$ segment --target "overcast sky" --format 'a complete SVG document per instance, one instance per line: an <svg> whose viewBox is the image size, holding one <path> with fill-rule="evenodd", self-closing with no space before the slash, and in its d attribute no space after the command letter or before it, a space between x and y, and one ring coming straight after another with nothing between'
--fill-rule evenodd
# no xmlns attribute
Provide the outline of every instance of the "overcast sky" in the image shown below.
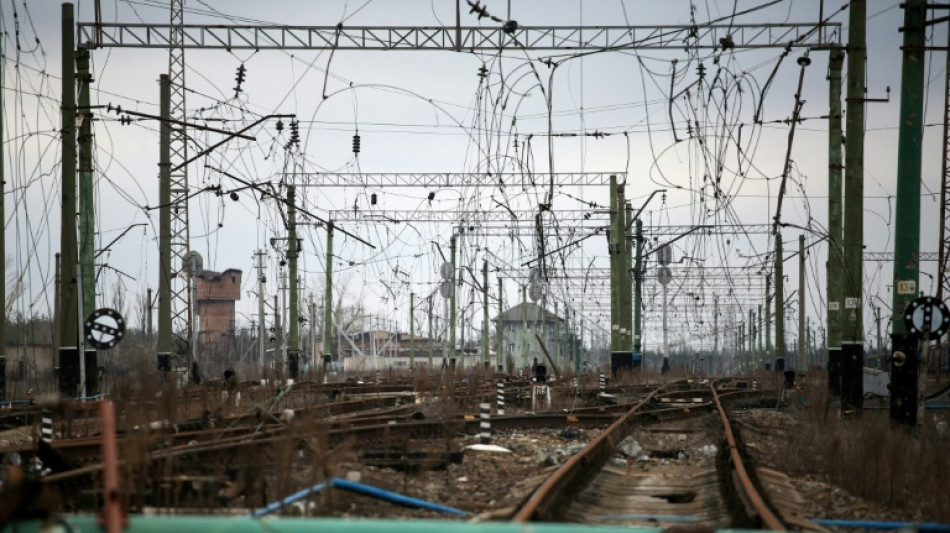
<svg viewBox="0 0 950 533"><path fill-rule="evenodd" d="M497 279L504 276L505 307L516 302L528 271L521 265L538 254L539 244L528 215L517 225L482 225L477 210L535 211L544 199L549 145L548 100L555 172L625 172L628 197L636 210L656 188L668 189L644 209L645 226L716 224L768 224L774 214L791 116L802 50L793 50L781 61L782 49L689 52L681 49L604 52L579 58L560 52L345 51L341 52L187 50L187 107L190 120L234 131L269 113L295 114L300 122L300 147L287 152L288 120L279 134L272 119L251 132L257 141L233 140L188 168L194 188L220 185L227 192L241 185L204 166L220 167L246 181L298 183L303 208L325 219L342 209L373 213L447 211L456 213L455 224L480 229L460 242L460 263L480 273L483 258L491 264L492 317L496 314ZM22 293L13 310L44 315L52 308L53 255L59 249L60 3L35 1L2 5L8 278L22 272ZM100 301L109 306L117 286L125 289L130 313L135 295L157 286L157 211L145 207L157 205L158 126L153 120L121 125L111 113L95 124L99 248L140 223L100 257ZM375 250L339 234L334 246L337 291L406 331L410 291L420 301L437 290L441 258L434 242L447 254L453 223L342 223L338 225L375 245ZM678 240L674 258L695 257L674 266L672 339L709 347L713 298L725 303L721 324L758 307L749 295L761 297L762 275L755 273L772 244L767 235L741 234ZM757 1L483 0L490 13L526 26L681 25L723 18L735 24L813 22L819 19L820 1ZM866 108L865 240L867 251L892 251L902 12L895 2L870 1L868 8L868 97L891 99ZM267 294L277 292L281 250L269 243L286 232L277 202L240 190L237 201L208 192L190 201L191 243L211 270L241 269L244 273L238 325L257 320L255 250L267 250ZM185 23L378 26L438 26L455 24L455 1L186 1ZM816 242L827 224L827 51L815 50L805 71L802 117L792 148L793 166L782 220L815 229L805 239ZM158 76L168 71L168 53L161 50L102 49L93 51L94 104L117 104L146 113L158 114ZM576 269L550 282L546 306L584 308L589 330L604 332L609 316L606 239L600 235L552 257L552 266ZM327 172L520 172L538 177L538 187L475 188L461 181L451 188L314 188L296 173ZM936 251L945 57L928 54L921 251ZM558 223L544 230L548 251L583 236L606 222L607 187L559 187L552 206ZM326 240L324 231L303 216L302 294L322 294ZM170 14L162 1L103 1L102 21L167 23ZM809 248L807 313L813 325L824 322L824 243ZM872 304L889 306L891 270L888 263L865 264L866 326L873 333ZM651 278L646 284L646 344L659 344L659 288ZM481 327L481 297L462 288L461 306L473 315L464 322ZM710 271L703 289L697 282L702 270L719 266L748 266L725 279ZM841 1L825 1L824 15L848 29ZM463 1L462 25L494 27L499 23L470 14ZM193 151L221 140L220 134L195 131ZM797 289L797 260L787 263L786 295ZM93 22L93 2L77 2L77 21ZM247 79L235 97L235 71L243 62ZM786 250L797 248L798 230L784 231ZM945 27L927 35L938 45L946 44ZM350 151L356 130L362 139L358 158ZM921 290L936 291L930 277L921 275ZM789 319L790 341L798 325L796 312ZM717 180L725 197L716 198L710 182ZM425 313L418 312L417 330L426 330ZM555 58L555 70L536 59ZM753 123L759 108L764 124ZM922 265L933 276L936 264Z"/></svg>

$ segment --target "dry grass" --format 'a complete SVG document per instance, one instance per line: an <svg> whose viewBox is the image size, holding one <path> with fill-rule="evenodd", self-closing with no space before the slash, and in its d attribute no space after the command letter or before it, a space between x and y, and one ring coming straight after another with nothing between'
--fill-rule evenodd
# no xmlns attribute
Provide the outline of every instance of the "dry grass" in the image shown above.
<svg viewBox="0 0 950 533"><path fill-rule="evenodd" d="M808 376L808 408L796 412L802 422L786 441L785 464L780 466L791 473L815 476L838 486L854 495L888 507L909 510L921 520L950 522L950 493L946 489L946 482L950 477L950 455L946 452L950 437L937 431L935 422L946 421L947 415L940 411L921 411L920 426L912 431L891 423L887 409L874 409L869 403L861 415L842 417L837 404L827 395L827 386L820 375Z"/></svg>

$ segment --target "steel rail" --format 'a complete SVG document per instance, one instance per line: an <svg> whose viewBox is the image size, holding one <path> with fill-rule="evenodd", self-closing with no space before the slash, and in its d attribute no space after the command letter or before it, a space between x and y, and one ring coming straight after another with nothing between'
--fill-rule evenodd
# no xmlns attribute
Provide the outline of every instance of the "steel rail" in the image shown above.
<svg viewBox="0 0 950 533"><path fill-rule="evenodd" d="M511 521L517 523L531 522L539 513L545 513L552 504L552 495L560 493L565 487L576 484L586 472L588 466L603 463L616 446L615 436L633 420L645 411L641 410L651 399L665 389L665 385L652 391L589 443L585 448L571 457L538 487L515 514Z"/></svg>
<svg viewBox="0 0 950 533"><path fill-rule="evenodd" d="M740 452L731 425L716 391L715 387L711 385L710 390L721 420L726 438L733 467L740 482L742 491L747 500L753 507L765 526L774 531L785 531L786 529L781 520L773 513L756 487L742 460Z"/></svg>
<svg viewBox="0 0 950 533"><path fill-rule="evenodd" d="M746 498L765 527L778 531L785 531L785 527L767 505L757 490L751 476L743 464L736 440L733 434L719 395L715 388L720 379L711 383L708 390L690 390L670 391L663 387L657 388L637 403L580 451L569 459L539 486L516 512L511 522L521 523L538 520L550 521L554 510L567 496L567 492L572 492L603 465L614 451L634 420L655 417L659 412L645 408L652 402L672 407L672 403L660 402L660 399L686 395L695 395L700 392L708 398L712 393L712 399L667 410L666 412L698 411L715 408L723 424L727 442L730 450L730 458L739 480L742 497ZM746 395L730 388L724 396L738 397Z"/></svg>

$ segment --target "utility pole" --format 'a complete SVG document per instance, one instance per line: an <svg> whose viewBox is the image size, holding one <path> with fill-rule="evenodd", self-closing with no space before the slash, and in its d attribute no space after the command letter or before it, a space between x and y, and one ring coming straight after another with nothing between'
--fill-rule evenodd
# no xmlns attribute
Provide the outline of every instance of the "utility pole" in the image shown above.
<svg viewBox="0 0 950 533"><path fill-rule="evenodd" d="M456 345L455 347L456 337L457 308L456 265L457 239L454 232L450 240L451 267L452 271L450 282L451 282L450 306L449 343L449 363L456 358Z"/></svg>
<svg viewBox="0 0 950 533"><path fill-rule="evenodd" d="M327 238L325 268L325 290L324 313L323 338L323 360L324 372L328 371L328 365L334 360L334 355L332 352L332 323L333 301L332 279L333 271L333 246L334 224L333 220L329 220L327 224Z"/></svg>
<svg viewBox="0 0 950 533"><path fill-rule="evenodd" d="M798 316L799 320L798 343L798 372L804 372L806 368L805 359L805 304L806 300L805 295L806 286L805 285L805 270L806 266L805 257L805 238L803 233L799 237L799 292L798 297L799 303Z"/></svg>
<svg viewBox="0 0 950 533"><path fill-rule="evenodd" d="M409 323L410 345L409 365L410 373L411 374L414 368L415 352L415 336L414 313L414 293L410 292L410 300Z"/></svg>
<svg viewBox="0 0 950 533"><path fill-rule="evenodd" d="M631 271L633 266L632 239L631 231L633 223L633 211L629 202L624 201L625 212L621 246L623 261L623 269L621 278L622 310L622 330L624 335L623 344L623 360L618 362L620 367L633 368L633 336L634 332L633 317L633 292Z"/></svg>
<svg viewBox="0 0 950 533"><path fill-rule="evenodd" d="M152 348L153 336L153 291L150 286L147 290L147 316L146 321L147 333L146 331L147 339L147 343L150 349Z"/></svg>
<svg viewBox="0 0 950 533"><path fill-rule="evenodd" d="M521 296L522 304L521 308L522 332L521 338L522 368L528 365L528 358L529 354L528 351L527 318L527 298L526 294L527 286L524 284L521 288Z"/></svg>
<svg viewBox="0 0 950 533"><path fill-rule="evenodd" d="M430 294L428 298L428 342L429 346L428 361L428 370L431 372L433 365L434 346L433 331L433 307L432 294Z"/></svg>
<svg viewBox="0 0 950 533"><path fill-rule="evenodd" d="M767 361L770 366L774 363L773 352L773 346L771 330L771 324L772 320L771 313L771 303L770 298L775 298L771 293L771 278L766 273L765 278L766 283L765 300L765 328L766 358Z"/></svg>
<svg viewBox="0 0 950 533"><path fill-rule="evenodd" d="M490 343L489 342L489 316L488 267L487 260L484 260L482 272L483 274L482 286L483 298L483 316L482 339L482 354L483 366L487 368L491 365L489 350Z"/></svg>
<svg viewBox="0 0 950 533"><path fill-rule="evenodd" d="M298 245L296 229L295 185L289 184L287 190L288 240L288 250L287 254L289 270L289 309L288 328L289 332L288 341L288 362L289 378L297 381L299 374L299 355L300 351L299 340L299 314L297 284L297 271Z"/></svg>
<svg viewBox="0 0 950 533"><path fill-rule="evenodd" d="M500 373L504 368L503 349L504 344L503 339L503 322L502 318L503 310L503 286L502 279L499 275L498 282L498 315L496 325L496 361L497 369Z"/></svg>
<svg viewBox="0 0 950 533"><path fill-rule="evenodd" d="M643 235L642 230L642 222L638 216L635 223L636 225L636 256L634 272L635 293L634 302L634 319L633 360L634 368L639 368L642 364L642 279L643 275L642 258ZM716 340L718 344L718 335Z"/></svg>
<svg viewBox="0 0 950 533"><path fill-rule="evenodd" d="M274 367L275 373L278 378L282 377L283 373L282 348L283 350L282 335L281 309L278 303L278 296L274 295L273 299L274 315L274 336L275 340L274 357Z"/></svg>
<svg viewBox="0 0 950 533"><path fill-rule="evenodd" d="M313 294L311 291L309 299L309 308L310 326L309 330L310 336L310 350L309 363L312 367L316 368L317 359L316 358L317 351L316 346L316 331L318 327L316 321L317 305L313 298Z"/></svg>
<svg viewBox="0 0 950 533"><path fill-rule="evenodd" d="M759 355L758 360L758 366L763 369L766 356L765 357L764 342L764 337L768 335L767 328L765 331L765 335L762 334L763 330L763 308L762 304L758 304L757 314L758 350Z"/></svg>
<svg viewBox="0 0 950 533"><path fill-rule="evenodd" d="M157 366L165 378L172 368L171 356L172 352L171 271L171 186L170 145L171 135L170 112L170 83L168 74L161 74L159 78L160 90L160 115L162 119L159 125L160 141L159 170L159 251L158 310Z"/></svg>
<svg viewBox="0 0 950 533"><path fill-rule="evenodd" d="M89 52L86 48L76 52L79 112L79 134L78 138L79 158L79 225L80 233L79 252L82 299L79 317L83 322L87 316L96 309L95 274L94 260L95 250L95 210L93 196L93 166L92 147L93 133L92 124L94 115L90 107L90 87L93 80L90 71ZM97 350L86 345L83 356L85 372L85 396L93 396L98 394Z"/></svg>
<svg viewBox="0 0 950 533"><path fill-rule="evenodd" d="M864 338L862 313L863 301L863 200L865 104L866 36L867 0L853 0L849 7L849 32L848 53L845 169L843 263L842 295L844 302L844 315L842 319L841 356L841 410L846 413L861 409L863 402L863 367L864 361L863 346ZM903 244L899 242L895 245L903 249ZM898 183L898 195L902 193ZM918 115L916 125L920 128ZM896 398L892 390L892 401ZM920 202L917 197L913 202ZM894 376L891 381L894 386Z"/></svg>
<svg viewBox="0 0 950 533"><path fill-rule="evenodd" d="M721 359L719 355L719 306L718 295L714 295L714 315L713 319L714 325L714 355L717 359Z"/></svg>
<svg viewBox="0 0 950 533"><path fill-rule="evenodd" d="M785 357L786 353L784 323L784 284L783 261L783 245L781 231L776 228L774 236L775 240L775 265L774 269L775 275L775 337L776 347L775 370L779 372L783 371L785 367Z"/></svg>
<svg viewBox="0 0 950 533"><path fill-rule="evenodd" d="M77 268L76 197L76 97L74 43L74 20L73 3L62 3L62 68L61 83L62 152L61 175L62 202L61 229L61 260L63 279L59 295L61 315L60 319L59 388L62 395L71 398L80 393L82 376L78 333L79 313Z"/></svg>
<svg viewBox="0 0 950 533"><path fill-rule="evenodd" d="M837 48L830 51L829 68L829 115L828 120L829 138L829 203L827 283L827 373L829 394L834 397L840 396L841 390L841 300L843 275L842 224L842 146L841 73L845 54L842 49Z"/></svg>
<svg viewBox="0 0 950 533"><path fill-rule="evenodd" d="M265 374L266 362L266 346L265 342L266 336L266 324L264 287L265 283L264 260L265 253L260 250L254 255L257 257L258 279L258 311L259 323L258 327L259 361L259 367L262 378Z"/></svg>
<svg viewBox="0 0 950 533"><path fill-rule="evenodd" d="M6 326L7 322L6 277L5 259L6 255L5 230L5 186L4 159L3 150L0 148L0 318L0 355L0 401L6 401ZM4 145L3 123L4 119L2 89L0 91L0 146ZM0 89L4 86L3 81L2 68L0 68ZM0 58L3 51L2 42L0 42ZM57 296L54 300L58 300L58 291Z"/></svg>
<svg viewBox="0 0 950 533"><path fill-rule="evenodd" d="M609 200L610 218L608 249L610 264L611 286L610 294L611 299L610 349L612 353L622 351L622 335L621 331L622 323L621 311L622 305L622 284L620 280L622 273L622 256L621 252L623 228L622 222L623 218L622 213L623 206L621 192L615 175L610 175L610 182Z"/></svg>
<svg viewBox="0 0 950 533"><path fill-rule="evenodd" d="M919 269L920 205L920 187L922 156L923 122L924 72L926 62L924 55L926 10L927 6L925 0L908 0L904 5L904 33L898 151L897 187L895 221L894 284L892 314L892 339L890 416L892 421L910 427L916 426L918 399L918 339L910 335L902 318L908 305L917 297ZM930 332L929 318L925 318L925 334Z"/></svg>

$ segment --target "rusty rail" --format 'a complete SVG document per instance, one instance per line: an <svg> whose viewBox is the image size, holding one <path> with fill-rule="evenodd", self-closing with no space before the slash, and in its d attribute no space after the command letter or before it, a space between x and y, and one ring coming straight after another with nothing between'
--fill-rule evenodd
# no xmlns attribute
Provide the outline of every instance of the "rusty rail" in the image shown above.
<svg viewBox="0 0 950 533"><path fill-rule="evenodd" d="M556 495L561 494L568 486L576 485L591 467L597 468L605 462L617 445L616 436L625 432L638 415L642 413L641 409L656 395L666 388L661 386L650 393L593 440L582 450L570 458L548 478L540 486L521 507L512 518L512 522L529 522L539 515L546 515L551 507L556 504Z"/></svg>
<svg viewBox="0 0 950 533"><path fill-rule="evenodd" d="M570 458L537 488L513 516L512 522L522 523L530 521L549 521L555 518L562 503L598 472L615 452L618 444L629 432L634 423L657 413L644 408L649 403L661 397L681 396L700 392L696 390L669 391L662 387L654 390L631 408L582 450ZM680 410L716 409L722 422L732 464L736 471L740 486L736 487L747 500L766 528L783 532L785 527L768 506L756 487L744 464L716 387L717 382L712 382L707 390L702 391L702 395L712 400L697 404L684 405ZM745 395L728 388L728 395L734 398Z"/></svg>
<svg viewBox="0 0 950 533"><path fill-rule="evenodd" d="M716 405L723 427L733 467L740 482L742 492L767 528L776 531L782 531L786 530L780 519L774 514L758 491L742 460L736 439L732 431L730 422L725 412L715 388L711 387L713 399Z"/></svg>

